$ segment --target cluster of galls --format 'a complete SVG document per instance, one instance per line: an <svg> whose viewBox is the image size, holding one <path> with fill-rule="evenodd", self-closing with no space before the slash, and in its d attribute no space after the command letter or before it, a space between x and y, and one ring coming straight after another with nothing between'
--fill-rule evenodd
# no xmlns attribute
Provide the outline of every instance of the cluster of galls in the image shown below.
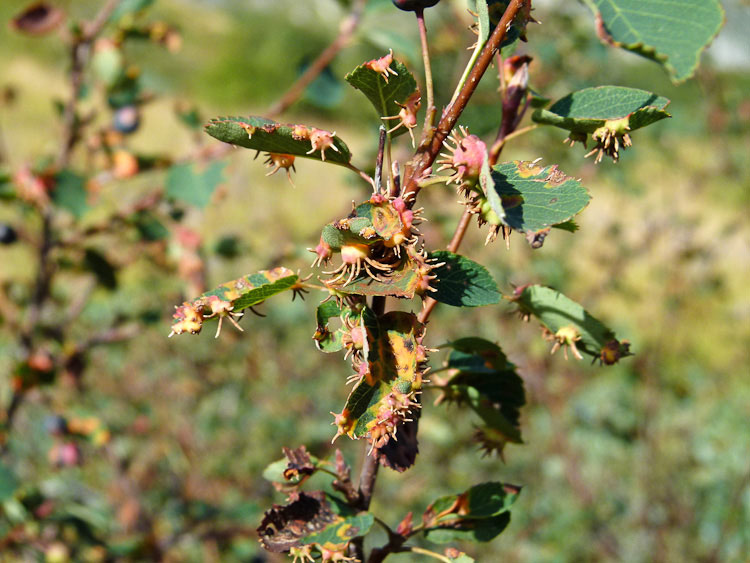
<svg viewBox="0 0 750 563"><path fill-rule="evenodd" d="M349 543L342 545L315 544L308 544L290 549L289 555L293 557L292 563L303 563L308 562L312 563L315 561L314 550L316 550L320 553L321 563L334 563L343 562L356 563L360 560L347 556L346 552Z"/></svg>
<svg viewBox="0 0 750 563"><path fill-rule="evenodd" d="M603 125L595 130L591 135L592 140L595 142L595 146L584 156L587 157L595 155L595 163L599 163L605 155L611 158L614 162L618 162L620 148L625 149L632 146L632 141L628 132L630 131L629 117L619 119L606 121ZM587 149L587 133L583 132L570 132L569 135L563 142L568 144L572 147L577 142L581 142Z"/></svg>
<svg viewBox="0 0 750 563"><path fill-rule="evenodd" d="M238 330L244 331L235 319L241 317L243 313L233 313L233 306L231 301L225 300L215 295L199 298L191 303L185 301L182 306L177 306L173 318L175 319L169 337L185 333L196 334L201 333L203 321L210 318L218 317L218 325L215 337L218 338L221 330L223 318L227 318Z"/></svg>
<svg viewBox="0 0 750 563"><path fill-rule="evenodd" d="M403 337L399 344L391 340L385 347L383 342L369 342L372 336L362 324L349 322L345 317L344 324L347 331L342 339L347 350L347 356L352 355L352 367L355 373L347 381L356 385L364 382L371 387L375 387L382 382L386 382L390 390L380 398L377 404L368 408L373 417L366 423L364 436L371 445L369 453L386 445L391 439L396 440L399 426L404 423L413 421L412 414L421 407L418 397L423 386L427 381L424 377L429 373L428 360L428 352L432 351L423 345L425 327L413 317L414 333ZM349 409L344 408L341 413L332 413L337 431L332 441L345 434L356 440L355 429L361 417L355 417ZM382 351L389 346L393 355L393 362L399 375L395 378L387 373L382 364L385 360L381 356L377 361L369 362L365 349L366 342Z"/></svg>
<svg viewBox="0 0 750 563"><path fill-rule="evenodd" d="M543 338L554 343L549 354L553 354L562 348L565 359L568 360L568 349L576 359L580 360L584 359L578 348L576 343L581 341L581 335L576 327L571 325L562 327L554 333L545 327L542 328ZM630 343L626 340L620 341L614 338L610 340L600 349L598 358L601 364L612 365L618 362L621 358L631 355L630 350Z"/></svg>
<svg viewBox="0 0 750 563"><path fill-rule="evenodd" d="M238 122L248 135L249 140L259 129L266 133L271 134L281 127L286 127L291 129L291 135L294 140L301 141L309 141L311 145L311 149L305 154L311 154L320 151L321 160L326 161L325 151L329 149L335 152L340 152L339 148L335 145L335 137L336 133L316 128L309 128L304 125L285 125L277 123L271 123L258 127L248 123Z"/></svg>
<svg viewBox="0 0 750 563"><path fill-rule="evenodd" d="M479 227L489 224L489 232L486 240L486 244L495 240L498 234L502 231L504 239L511 233L504 225L491 206L480 184L480 176L488 155L486 144L478 137L469 133L465 127L461 126L456 130L450 136L443 144L449 153L441 153L441 158L436 162L441 165L436 172L448 170L453 171L447 178L448 183L457 183L457 192L465 198L465 202L471 213L477 215Z"/></svg>
<svg viewBox="0 0 750 563"><path fill-rule="evenodd" d="M421 209L411 210L403 197L390 198L376 193L366 203L354 208L349 217L333 222L325 227L319 243L314 249L307 249L317 255L312 265L317 266L330 262L335 252L341 256L341 264L334 269L322 272L330 277L323 282L332 290L343 289L364 274L368 278L383 283L389 283L391 275L407 261L416 274L415 292L422 295L429 291L435 291L429 284L436 277L430 272L440 265L429 259L420 244L417 226L421 221Z"/></svg>

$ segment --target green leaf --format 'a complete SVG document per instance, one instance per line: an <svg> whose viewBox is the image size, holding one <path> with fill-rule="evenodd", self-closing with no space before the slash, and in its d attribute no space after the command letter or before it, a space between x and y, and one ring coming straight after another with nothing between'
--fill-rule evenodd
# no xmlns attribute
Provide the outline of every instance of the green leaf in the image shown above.
<svg viewBox="0 0 750 563"><path fill-rule="evenodd" d="M326 353L333 353L342 350L344 346L342 338L345 331L341 326L332 333L329 328L329 322L331 318L337 318L350 311L349 307L340 307L336 300L329 300L319 305L316 312L317 328L313 338L318 349Z"/></svg>
<svg viewBox="0 0 750 563"><path fill-rule="evenodd" d="M545 167L530 161L513 161L496 165L493 169L493 177L496 191L501 198L505 212L504 223L521 233L534 233L555 225L567 222L587 206L590 198L586 189L575 179L566 175L555 165Z"/></svg>
<svg viewBox="0 0 750 563"><path fill-rule="evenodd" d="M582 306L556 290L538 285L530 285L519 289L509 299L518 304L522 314L535 316L553 335L562 330L572 328L580 339L575 342L576 349L608 364L614 363L622 357L630 355L627 341L620 342L613 331L586 311Z"/></svg>
<svg viewBox="0 0 750 563"><path fill-rule="evenodd" d="M109 19L110 22L115 22L127 15L134 14L147 8L153 4L155 0L122 0L113 11Z"/></svg>
<svg viewBox="0 0 750 563"><path fill-rule="evenodd" d="M215 296L232 303L234 312L238 312L252 306L256 305L277 294L291 289L299 279L298 275L288 268L278 267L271 270L263 270L223 284L216 288L203 294L198 300L203 300L208 297Z"/></svg>
<svg viewBox="0 0 750 563"><path fill-rule="evenodd" d="M388 74L387 83L385 76L370 67L380 60L376 59L360 65L344 78L355 88L363 92L373 105L379 117L397 116L401 108L398 103L404 104L411 95L417 91L416 80L404 64L397 60L392 61L390 68L396 75ZM401 127L390 134L395 137L407 132L407 127ZM398 122L394 120L393 126Z"/></svg>
<svg viewBox="0 0 750 563"><path fill-rule="evenodd" d="M169 170L166 181L166 192L169 197L203 209L209 202L214 191L224 180L223 171L227 163L219 161L211 163L201 170L196 164L180 164L172 166Z"/></svg>
<svg viewBox="0 0 750 563"><path fill-rule="evenodd" d="M194 334L200 333L205 320L219 319L219 323L228 315L231 321L240 311L258 304L275 295L295 288L299 279L298 275L286 267L278 267L271 270L264 270L223 284L214 289L203 294L191 302L187 302L177 308L173 316L174 320L170 336L187 332Z"/></svg>
<svg viewBox="0 0 750 563"><path fill-rule="evenodd" d="M668 72L673 82L678 83L692 77L699 63L700 55L718 33L724 21L724 12L718 0L682 0L676 1L630 0L585 0L597 18L597 27L600 37L606 42L633 52L662 64Z"/></svg>
<svg viewBox="0 0 750 563"><path fill-rule="evenodd" d="M485 158L480 170L479 180L479 184L486 199L489 204L491 209L496 217L484 216L487 221L497 226L505 219L505 210L503 206L502 201L495 187L495 183L492 177L492 172L487 158Z"/></svg>
<svg viewBox="0 0 750 563"><path fill-rule="evenodd" d="M557 101L547 109L537 109L531 117L535 122L558 127L576 133L592 133L609 121L614 121L627 118L628 132L633 131L670 116L664 109L670 103L669 99L644 90L615 86L599 86L573 92Z"/></svg>
<svg viewBox="0 0 750 563"><path fill-rule="evenodd" d="M510 522L510 513L504 513L496 517L483 519L467 519L455 522L452 526L429 528L424 531L425 538L435 543L449 543L457 541L489 542L503 532Z"/></svg>
<svg viewBox="0 0 750 563"><path fill-rule="evenodd" d="M15 199L16 193L14 185L12 181L11 174L7 170L0 168L0 200L10 200Z"/></svg>
<svg viewBox="0 0 750 563"><path fill-rule="evenodd" d="M490 26L490 18L487 0L467 0L467 4L469 11L477 14L478 34L478 41L483 44L488 38L492 30Z"/></svg>
<svg viewBox="0 0 750 563"><path fill-rule="evenodd" d="M368 434L376 424L380 413L386 411L391 412L392 406L386 401L394 394L413 398L422 386L422 374L418 352L424 331L424 327L413 313L391 311L379 319L366 309L363 316L368 345L364 357L368 365L368 376L363 378L354 388L348 398L343 412L348 412L347 425L349 437L362 437Z"/></svg>
<svg viewBox="0 0 750 563"><path fill-rule="evenodd" d="M120 47L110 42L103 42L98 45L91 59L91 67L96 77L108 87L114 87L123 75L125 66L125 59Z"/></svg>
<svg viewBox="0 0 750 563"><path fill-rule="evenodd" d="M69 170L63 170L57 174L54 189L52 193L52 199L56 205L72 213L74 217L78 219L82 217L89 208L87 201L88 193L86 189L86 178Z"/></svg>
<svg viewBox="0 0 750 563"><path fill-rule="evenodd" d="M18 479L14 472L6 465L0 462L0 503L7 501L12 499L19 485Z"/></svg>
<svg viewBox="0 0 750 563"><path fill-rule="evenodd" d="M380 280L371 278L365 271L345 286L346 279L342 279L335 283L324 282L327 287L339 293L346 294L370 296L389 296L410 299L414 297L419 279L419 275L414 261L408 256L403 259L399 265Z"/></svg>
<svg viewBox="0 0 750 563"><path fill-rule="evenodd" d="M328 547L332 546L343 548L352 538L365 536L374 524L374 516L368 512L355 512L344 502L331 495L327 496L332 513L338 516L330 524L321 530L308 535L301 539L301 545L314 543Z"/></svg>
<svg viewBox="0 0 750 563"><path fill-rule="evenodd" d="M447 251L435 251L429 255L438 262L445 263L431 272L438 277L431 284L437 291L431 294L433 298L442 303L458 307L474 307L499 303L501 295L496 283L485 267L463 256Z"/></svg>
<svg viewBox="0 0 750 563"><path fill-rule="evenodd" d="M490 541L505 529L510 520L509 510L520 494L521 488L517 486L495 482L489 482L474 486L462 494L442 497L433 502L423 515L423 522L425 526L425 537L433 542L442 543L458 540L481 541Z"/></svg>
<svg viewBox="0 0 750 563"><path fill-rule="evenodd" d="M483 44L497 25L504 14L510 2L509 0L467 0L469 10L479 15L478 21L479 37L479 41ZM524 35L527 21L522 9L511 24L501 44L501 48L507 47L515 43L518 39Z"/></svg>
<svg viewBox="0 0 750 563"><path fill-rule="evenodd" d="M332 109L338 106L344 98L344 86L340 79L334 74L328 65L306 89L304 93L304 100L317 107L327 109ZM306 70L309 65L300 69L300 75Z"/></svg>
<svg viewBox="0 0 750 563"><path fill-rule="evenodd" d="M469 405L493 432L489 434L480 434L482 444L487 452L497 449L501 452L505 442L521 443L520 420L520 408L525 405L526 399L523 381L516 371L516 366L509 361L499 346L489 341L475 337L470 337L451 342L446 345L453 348L448 357L447 367L456 373L446 382L444 389L446 397ZM488 436L495 439L488 441Z"/></svg>
<svg viewBox="0 0 750 563"><path fill-rule="evenodd" d="M312 150L313 146L310 136L317 131L327 132L302 125L293 125L283 124L261 117L249 116L251 117L227 117L211 119L205 127L206 132L213 137L221 141L246 148L273 153L287 154L317 160L323 160L319 149ZM348 164L351 159L351 154L346 144L337 136L331 133L332 137L332 145L325 149L324 153L326 162L343 165Z"/></svg>

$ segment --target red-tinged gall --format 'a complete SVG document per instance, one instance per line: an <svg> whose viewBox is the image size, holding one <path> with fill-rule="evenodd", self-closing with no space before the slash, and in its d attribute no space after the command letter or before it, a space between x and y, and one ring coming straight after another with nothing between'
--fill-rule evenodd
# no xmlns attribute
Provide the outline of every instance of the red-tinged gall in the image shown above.
<svg viewBox="0 0 750 563"><path fill-rule="evenodd" d="M454 173L449 180L467 188L476 185L483 165L487 157L487 150L486 145L478 136L469 134L467 128L459 127L458 131L454 131L448 139L453 145L446 141L444 145L451 153L441 153L443 159L436 161L441 165L437 171L452 169Z"/></svg>
<svg viewBox="0 0 750 563"><path fill-rule="evenodd" d="M325 161L325 150L330 149L336 152L340 152L334 143L335 132L332 133L324 130L314 128L309 134L309 139L311 143L311 150L305 154L312 154L320 150L321 160Z"/></svg>
<svg viewBox="0 0 750 563"><path fill-rule="evenodd" d="M405 127L408 131L412 141L412 145L414 145L413 129L417 126L417 113L421 105L421 93L416 89L404 103L395 102L402 108L396 116L387 116L381 119L386 120L398 119L399 123L387 132L392 133L402 127Z"/></svg>
<svg viewBox="0 0 750 563"><path fill-rule="evenodd" d="M389 75L399 76L397 72L390 68L393 61L393 51L391 48L388 54L378 59L371 60L363 65L366 67L381 75L385 82L388 83Z"/></svg>

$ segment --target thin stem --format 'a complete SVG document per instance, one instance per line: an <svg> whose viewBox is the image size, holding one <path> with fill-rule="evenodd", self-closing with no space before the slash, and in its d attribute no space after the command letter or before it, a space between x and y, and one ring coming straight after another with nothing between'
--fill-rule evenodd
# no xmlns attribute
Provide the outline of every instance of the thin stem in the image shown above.
<svg viewBox="0 0 750 563"><path fill-rule="evenodd" d="M341 165L350 170L355 172L362 178L370 184L375 190L375 180L366 173L354 165L350 163L346 163Z"/></svg>
<svg viewBox="0 0 750 563"><path fill-rule="evenodd" d="M447 557L432 551L414 546L410 546L407 550L411 552L429 556L443 562L447 563L451 563L451 559Z"/></svg>
<svg viewBox="0 0 750 563"><path fill-rule="evenodd" d="M462 89L454 102L445 110L429 143L420 146L413 163L405 176L404 187L405 194L412 190L416 195L420 189L418 183L428 171L442 148L442 144L455 126L460 116L474 93L479 82L492 61L495 52L499 47L507 32L508 27L527 0L511 0L503 16L483 48Z"/></svg>
<svg viewBox="0 0 750 563"><path fill-rule="evenodd" d="M89 59L92 44L104 27L121 0L108 0L89 24L83 26L83 32L79 35L73 37L71 45L71 67L70 71L71 95L63 111L63 138L56 162L57 168L63 168L68 165L72 151L79 138L79 122L77 114L77 105L83 86L83 75L84 69Z"/></svg>
<svg viewBox="0 0 750 563"><path fill-rule="evenodd" d="M425 73L425 84L427 99L427 105L424 126L424 130L427 131L433 127L433 119L435 114L434 110L435 106L434 99L434 89L433 82L427 37L427 32L424 17L424 9L417 9L416 14L420 36L423 61Z"/></svg>
<svg viewBox="0 0 750 563"><path fill-rule="evenodd" d="M375 192L379 194L383 193L382 184L382 176L384 152L387 133L386 129L382 124L379 129L379 143L376 161L375 177L374 186Z"/></svg>
<svg viewBox="0 0 750 563"><path fill-rule="evenodd" d="M373 494L379 468L380 464L376 455L368 455L366 450L365 457L360 475L358 494L358 501L355 506L358 510L367 511L369 508ZM360 561L364 561L364 537L353 539L350 546L352 556Z"/></svg>
<svg viewBox="0 0 750 563"><path fill-rule="evenodd" d="M540 127L540 124L533 124L517 130L499 139L494 143L489 152L489 161L491 166L496 163L502 150L507 142L515 138L519 137Z"/></svg>
<svg viewBox="0 0 750 563"><path fill-rule="evenodd" d="M102 7L90 23L82 25L82 33L72 36L70 47L71 64L70 75L70 97L64 108L62 120L63 125L62 140L55 164L58 170L69 166L73 150L80 137L80 124L77 113L77 106L83 86L83 73L89 58L91 45L102 30L121 0L108 0ZM54 214L51 208L46 207L39 210L42 219L41 236L37 253L37 269L28 316L24 329L19 333L19 345L26 357L33 351L35 331L39 322L44 305L48 298L54 270L50 255L54 242L53 222ZM10 433L16 414L24 399L25 392L14 392L5 413L4 425L6 434ZM7 443L0 448L0 456L7 452Z"/></svg>
<svg viewBox="0 0 750 563"><path fill-rule="evenodd" d="M332 61L341 50L346 47L360 23L367 0L356 0L352 6L351 11L347 18L341 22L338 35L334 40L318 57L276 103L271 106L267 112L269 117L277 116L285 111L303 94L306 89Z"/></svg>

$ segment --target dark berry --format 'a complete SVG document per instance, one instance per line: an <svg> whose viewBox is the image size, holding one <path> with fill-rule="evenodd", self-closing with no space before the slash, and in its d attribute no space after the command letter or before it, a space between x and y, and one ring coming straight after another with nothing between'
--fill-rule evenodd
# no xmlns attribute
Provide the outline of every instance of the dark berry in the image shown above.
<svg viewBox="0 0 750 563"><path fill-rule="evenodd" d="M113 116L113 126L115 130L121 133L128 134L135 132L139 128L140 118L138 108L133 105L127 105L116 110Z"/></svg>
<svg viewBox="0 0 750 563"><path fill-rule="evenodd" d="M405 11L416 11L431 7L436 5L440 0L392 0L392 3L398 8Z"/></svg>
<svg viewBox="0 0 750 563"><path fill-rule="evenodd" d="M18 237L16 231L10 226L4 223L0 223L0 244L8 245L12 244L17 241Z"/></svg>
<svg viewBox="0 0 750 563"><path fill-rule="evenodd" d="M68 432L67 421L62 416L56 415L48 415L44 420L44 424L45 430L49 433L53 435L62 435Z"/></svg>

